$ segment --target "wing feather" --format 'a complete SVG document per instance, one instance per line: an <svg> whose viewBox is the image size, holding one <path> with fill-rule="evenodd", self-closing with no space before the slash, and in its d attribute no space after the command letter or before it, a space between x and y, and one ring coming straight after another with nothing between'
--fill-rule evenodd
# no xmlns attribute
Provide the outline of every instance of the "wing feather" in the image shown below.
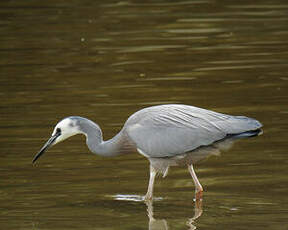
<svg viewBox="0 0 288 230"><path fill-rule="evenodd" d="M224 138L228 135L235 134L258 129L262 126L259 122L251 118L240 116L232 116L211 111L191 106L174 104L169 105L165 105L149 107L139 111L129 117L124 126L128 135L138 148L149 157L169 157L191 151L201 146L206 146Z"/></svg>

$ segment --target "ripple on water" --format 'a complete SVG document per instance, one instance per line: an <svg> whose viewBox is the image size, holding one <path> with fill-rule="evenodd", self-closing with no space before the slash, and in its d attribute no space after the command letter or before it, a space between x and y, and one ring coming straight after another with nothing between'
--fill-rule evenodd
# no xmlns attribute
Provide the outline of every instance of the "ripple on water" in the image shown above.
<svg viewBox="0 0 288 230"><path fill-rule="evenodd" d="M116 194L118 195L114 195L111 197L115 199L115 200L132 201L139 202L143 202L145 200L145 196L136 195L130 194ZM153 197L153 200L156 201L163 200L163 198L161 197Z"/></svg>

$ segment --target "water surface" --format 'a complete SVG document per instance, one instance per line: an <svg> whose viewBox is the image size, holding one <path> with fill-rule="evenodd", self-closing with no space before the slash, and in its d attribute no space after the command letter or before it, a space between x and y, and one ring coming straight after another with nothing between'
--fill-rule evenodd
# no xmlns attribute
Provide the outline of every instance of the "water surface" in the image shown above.
<svg viewBox="0 0 288 230"><path fill-rule="evenodd" d="M2 229L170 229L259 229L279 230L287 228L288 205L287 192L288 184L287 155L288 43L287 39L288 5L285 0L267 1L215 1L211 0L187 1L100 1L84 0L39 2L35 1L4 0L0 4L0 205L0 225ZM148 206L141 200L147 189L149 173L148 161L138 154L103 159L88 152L83 136L76 136L54 147L42 157L36 165L31 164L32 158L49 136L58 120L70 115L80 115L96 121L101 127L106 140L116 134L130 114L147 106L167 103L180 103L193 105L225 113L255 117L264 124L264 135L239 142L230 151L218 156L212 156L195 166L196 172L205 190L202 208L193 203L194 186L188 172L185 168L171 168L168 178L156 178L154 206Z"/></svg>

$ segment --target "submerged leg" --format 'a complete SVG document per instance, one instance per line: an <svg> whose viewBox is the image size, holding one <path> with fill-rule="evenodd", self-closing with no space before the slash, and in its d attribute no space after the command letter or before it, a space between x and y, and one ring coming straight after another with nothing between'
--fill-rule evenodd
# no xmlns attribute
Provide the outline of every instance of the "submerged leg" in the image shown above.
<svg viewBox="0 0 288 230"><path fill-rule="evenodd" d="M195 196L196 200L198 200L202 199L203 193L203 189L196 175L192 164L188 166L188 169L193 179L195 186Z"/></svg>
<svg viewBox="0 0 288 230"><path fill-rule="evenodd" d="M152 200L153 194L153 190L156 173L156 171L150 164L150 176L148 188L147 192L145 196L145 200L147 201L148 200Z"/></svg>

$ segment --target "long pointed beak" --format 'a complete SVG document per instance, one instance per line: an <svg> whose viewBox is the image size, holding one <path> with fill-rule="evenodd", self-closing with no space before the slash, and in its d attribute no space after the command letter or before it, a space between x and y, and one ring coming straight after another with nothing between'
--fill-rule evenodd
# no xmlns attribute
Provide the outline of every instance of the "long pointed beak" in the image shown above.
<svg viewBox="0 0 288 230"><path fill-rule="evenodd" d="M56 133L56 134L50 137L49 139L41 149L35 156L33 160L32 159L32 163L36 163L35 162L49 147L53 145L53 144L57 138L57 137L61 135L61 133Z"/></svg>

